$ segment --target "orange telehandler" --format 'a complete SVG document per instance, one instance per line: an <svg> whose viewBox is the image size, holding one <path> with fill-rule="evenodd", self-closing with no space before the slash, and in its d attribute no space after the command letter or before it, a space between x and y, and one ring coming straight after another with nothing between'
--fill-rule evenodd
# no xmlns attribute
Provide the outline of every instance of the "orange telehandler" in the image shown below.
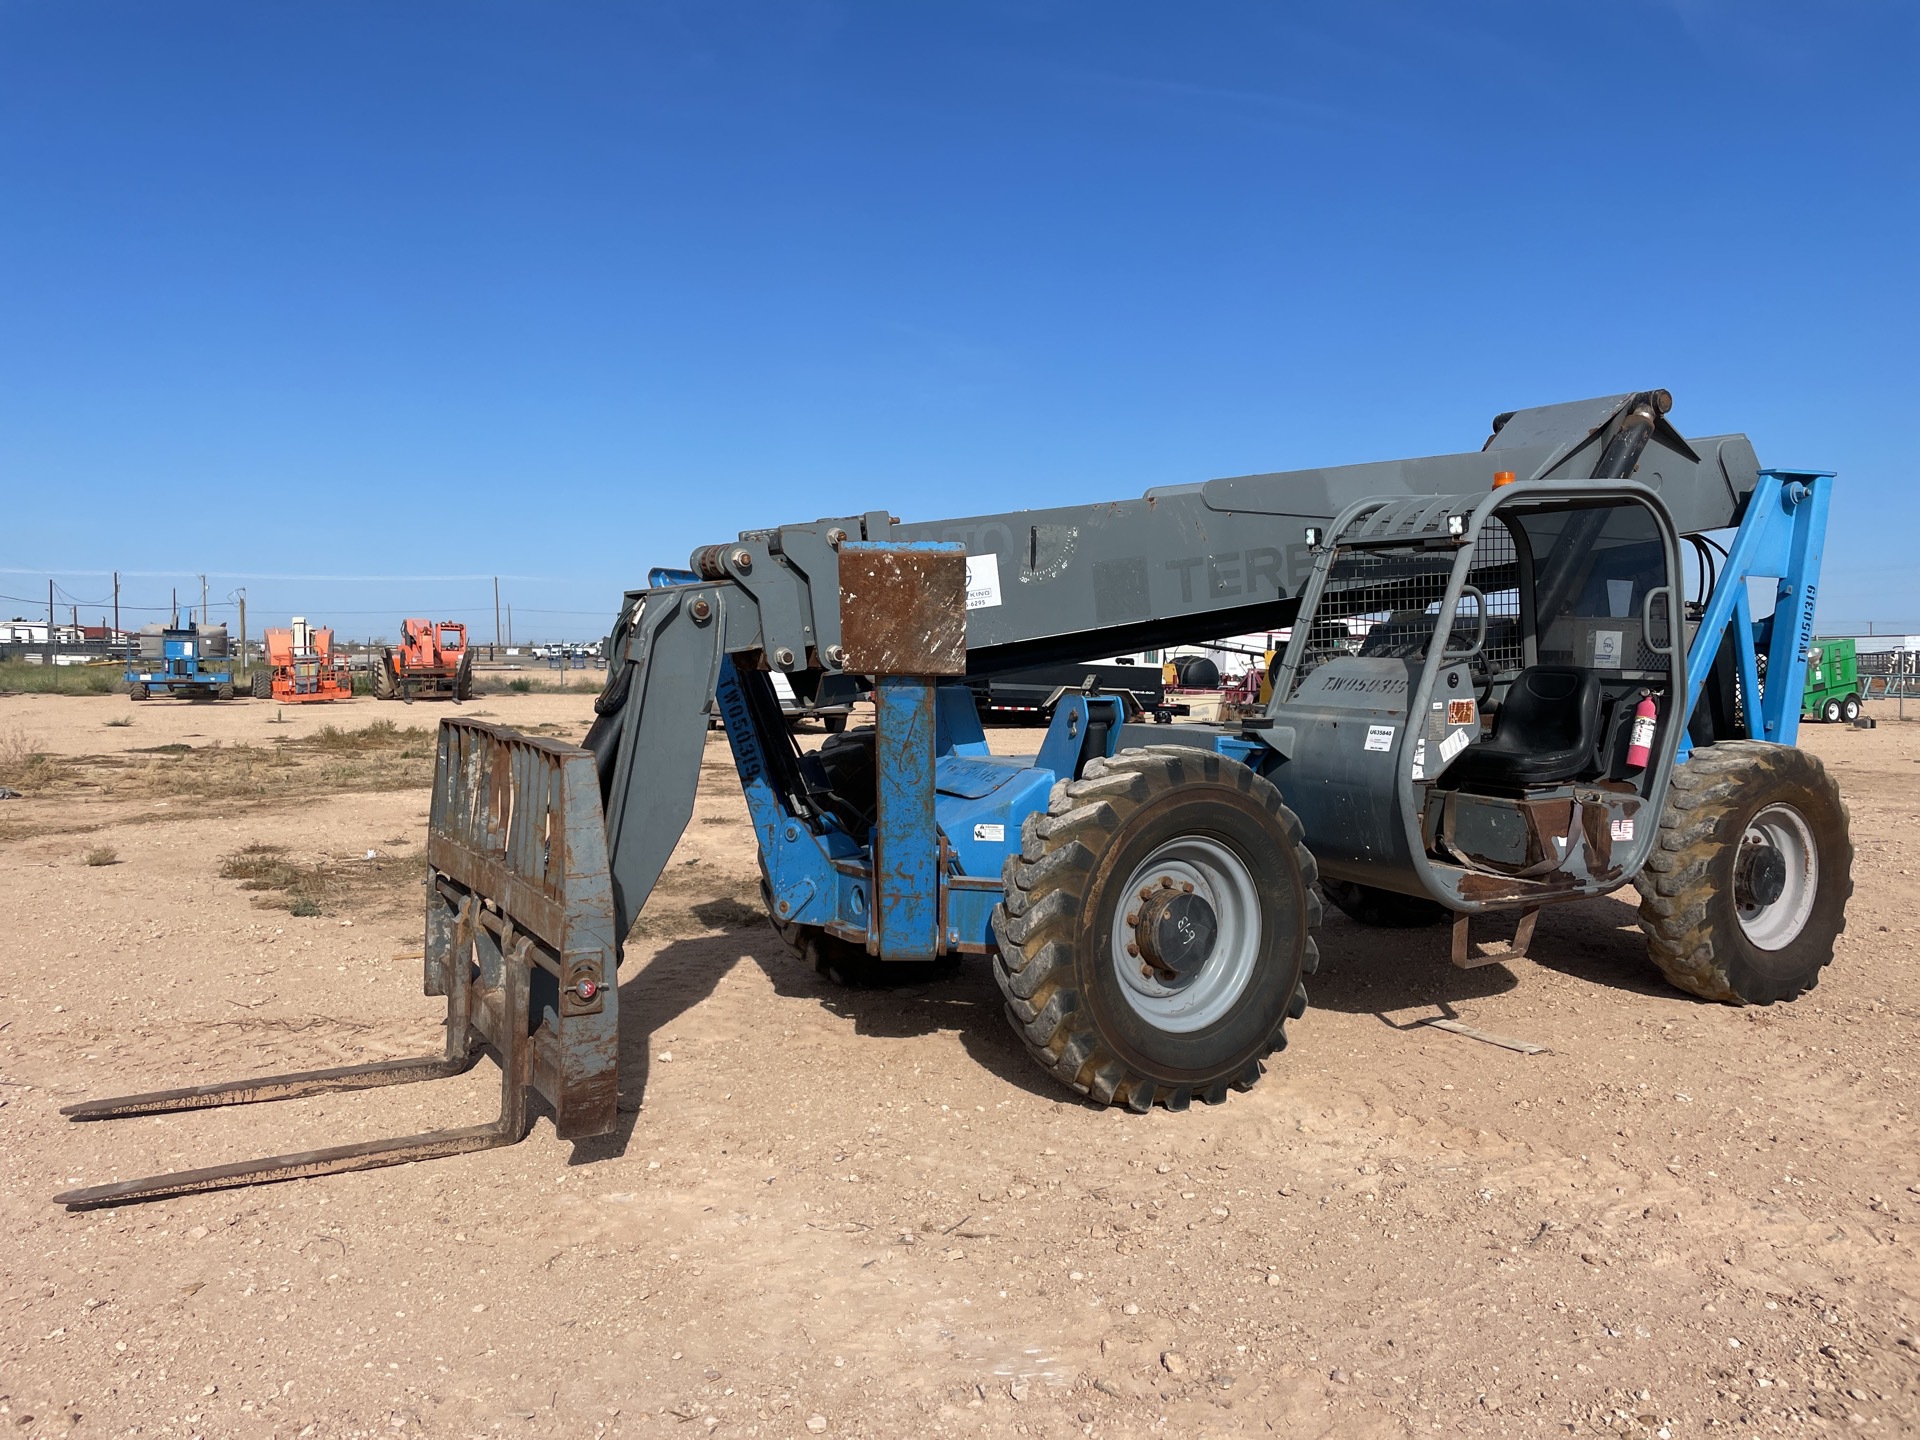
<svg viewBox="0 0 1920 1440"><path fill-rule="evenodd" d="M424 619L402 620L402 645L383 648L372 660L372 691L377 698L410 701L421 698L465 701L472 696L472 658L464 625L454 622L434 622Z"/></svg>

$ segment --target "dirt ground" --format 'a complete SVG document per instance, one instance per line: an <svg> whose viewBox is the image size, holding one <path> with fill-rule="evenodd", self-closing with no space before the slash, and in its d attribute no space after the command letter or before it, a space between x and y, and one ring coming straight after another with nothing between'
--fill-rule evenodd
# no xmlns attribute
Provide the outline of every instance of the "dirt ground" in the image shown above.
<svg viewBox="0 0 1920 1440"><path fill-rule="evenodd" d="M1649 968L1628 896L1547 912L1530 961L1455 971L1443 931L1366 932L1330 913L1311 1007L1261 1085L1219 1107L1141 1117L1084 1106L1025 1057L977 960L952 981L889 992L839 992L795 963L756 914L750 832L722 745L711 746L696 813L624 965L622 1126L608 1138L562 1143L544 1119L519 1147L407 1167L74 1215L47 1199L68 1186L490 1118L499 1086L492 1065L441 1083L209 1113L74 1126L57 1107L86 1097L437 1050L442 1007L419 994L419 875L434 708L364 702L307 710L100 698L0 697L0 762L25 797L0 803L0 1140L6 1159L0 1283L0 1419L19 1434L172 1436L1249 1435L1920 1433L1920 1152L1915 1130L1920 724L1807 729L1853 807L1856 891L1837 960L1818 990L1792 1005L1737 1011L1671 993ZM464 710L577 738L585 696L485 696ZM1548 1047L1525 1055L1424 1026L1443 1015ZM997 734L996 749L1031 748L1032 731Z"/></svg>

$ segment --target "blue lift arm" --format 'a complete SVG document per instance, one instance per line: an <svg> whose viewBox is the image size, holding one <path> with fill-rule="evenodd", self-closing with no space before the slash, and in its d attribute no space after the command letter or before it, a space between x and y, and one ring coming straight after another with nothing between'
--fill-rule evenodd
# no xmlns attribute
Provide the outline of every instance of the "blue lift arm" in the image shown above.
<svg viewBox="0 0 1920 1440"><path fill-rule="evenodd" d="M1754 486L1689 648L1685 715L1691 720L1724 641L1731 636L1749 738L1790 745L1796 740L1811 644L1831 489L1836 472L1766 468ZM1754 623L1749 581L1772 580L1776 588L1771 623ZM1758 638L1766 639L1764 675L1759 664ZM1691 753L1691 741L1683 738L1680 759Z"/></svg>

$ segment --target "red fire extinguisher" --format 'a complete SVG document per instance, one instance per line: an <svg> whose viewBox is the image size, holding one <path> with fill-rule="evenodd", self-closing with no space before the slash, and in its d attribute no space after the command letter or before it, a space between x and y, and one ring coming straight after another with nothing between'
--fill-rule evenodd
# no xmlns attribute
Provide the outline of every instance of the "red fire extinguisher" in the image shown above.
<svg viewBox="0 0 1920 1440"><path fill-rule="evenodd" d="M1657 723L1657 707L1654 699L1650 693L1643 693L1643 697L1636 708L1632 724L1627 759L1628 768L1643 769L1649 761Z"/></svg>

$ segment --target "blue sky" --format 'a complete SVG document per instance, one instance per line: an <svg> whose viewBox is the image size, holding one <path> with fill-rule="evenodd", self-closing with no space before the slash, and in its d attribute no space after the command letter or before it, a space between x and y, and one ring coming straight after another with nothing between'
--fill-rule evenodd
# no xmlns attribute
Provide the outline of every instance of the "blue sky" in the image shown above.
<svg viewBox="0 0 1920 1440"><path fill-rule="evenodd" d="M1748 431L1766 462L1840 469L1821 620L1920 627L1920 503L1909 434L1920 407L1920 244L1920 10L1906 3L1286 4L960 3L184 3L0 0L0 595L0 615L43 605L48 575L91 616L120 568L129 613L208 573L216 600L245 585L256 627L296 611L356 634L391 633L401 613L469 618L488 636L496 572L520 638L602 633L624 587L741 528L884 507L908 519L1109 498L1217 475L1473 448L1497 410L1648 386L1670 387L1683 432Z"/></svg>

